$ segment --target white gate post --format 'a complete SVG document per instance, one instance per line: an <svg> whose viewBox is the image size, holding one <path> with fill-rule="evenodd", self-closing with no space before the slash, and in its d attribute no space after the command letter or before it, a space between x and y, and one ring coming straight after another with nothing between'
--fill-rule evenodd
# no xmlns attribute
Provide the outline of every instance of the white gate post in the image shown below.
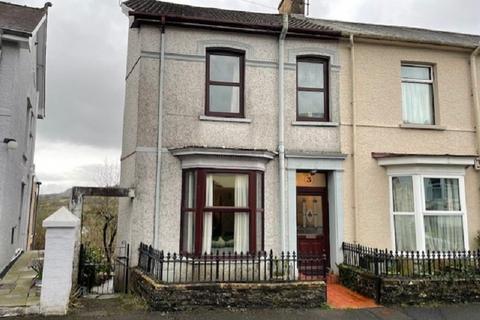
<svg viewBox="0 0 480 320"><path fill-rule="evenodd" d="M64 206L43 221L43 227L46 228L45 239L45 249L43 273L41 294L40 301L40 308L42 313L48 315L62 315L67 313L70 294L72 286L72 276L75 246L78 236L78 228L80 224L80 219L74 215L66 208Z"/></svg>

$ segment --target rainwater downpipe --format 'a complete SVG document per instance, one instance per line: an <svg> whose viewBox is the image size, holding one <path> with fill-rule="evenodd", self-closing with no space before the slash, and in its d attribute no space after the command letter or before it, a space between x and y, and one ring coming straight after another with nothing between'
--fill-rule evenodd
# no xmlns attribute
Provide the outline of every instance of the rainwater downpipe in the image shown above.
<svg viewBox="0 0 480 320"><path fill-rule="evenodd" d="M480 42L479 45L471 54L470 57L471 77L472 79L471 84L472 86L473 104L475 116L476 133L477 151L477 155L480 155L480 102L478 82L477 67L476 61L476 57L480 51Z"/></svg>
<svg viewBox="0 0 480 320"><path fill-rule="evenodd" d="M357 125L356 90L356 71L355 58L354 35L350 33L350 48L351 70L351 88L352 122L352 169L353 174L352 178L353 194L353 204L354 228L354 242L357 242L358 230L358 188L357 183L358 179L357 172Z"/></svg>
<svg viewBox="0 0 480 320"><path fill-rule="evenodd" d="M160 52L159 69L158 92L158 117L157 148L156 174L155 203L154 215L153 246L158 249L160 247L159 236L160 216L161 178L162 144L162 125L163 103L164 68L165 54L165 17L161 17L160 36Z"/></svg>
<svg viewBox="0 0 480 320"><path fill-rule="evenodd" d="M280 210L280 231L282 251L286 251L285 212L286 205L285 192L286 185L285 178L285 151L284 138L285 134L284 121L284 112L285 107L284 102L284 56L285 40L288 30L288 14L283 14L283 26L279 37L278 68L279 77L278 82L278 93L279 111L278 124L279 128L278 133L279 171L279 182L280 180L279 188Z"/></svg>

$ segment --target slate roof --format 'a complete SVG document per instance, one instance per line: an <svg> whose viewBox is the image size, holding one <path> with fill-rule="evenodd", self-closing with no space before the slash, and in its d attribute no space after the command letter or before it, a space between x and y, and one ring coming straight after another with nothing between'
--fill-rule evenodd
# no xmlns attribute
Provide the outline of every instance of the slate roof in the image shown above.
<svg viewBox="0 0 480 320"><path fill-rule="evenodd" d="M289 32L295 32L299 33L341 35L346 36L352 34L365 37L434 44L467 47L475 47L480 45L480 36L449 32L399 26L392 26L338 21L303 17L299 15L291 15L289 19ZM247 28L262 28L279 31L282 27L282 15L242 11L226 10L215 8L197 7L153 0L128 0L123 4L131 9L130 14L135 16L156 17L164 16L186 20L190 20L200 23L218 25L216 26L231 25Z"/></svg>
<svg viewBox="0 0 480 320"><path fill-rule="evenodd" d="M33 32L47 11L47 7L51 4L47 3L45 7L41 8L36 8L13 4L6 2L0 1L0 29L19 32L24 33L29 33Z"/></svg>
<svg viewBox="0 0 480 320"><path fill-rule="evenodd" d="M393 40L408 41L426 43L458 46L473 47L477 47L480 43L480 35L474 35L418 28L411 27L371 24L347 22L322 19L315 19L307 18L311 21L341 32L344 34L351 34L373 38L387 38Z"/></svg>
<svg viewBox="0 0 480 320"><path fill-rule="evenodd" d="M243 27L248 28L264 28L270 30L282 30L282 14L272 14L244 11L228 10L206 7L198 7L153 0L129 0L122 3L133 11L129 13L135 16L153 16L158 17L162 16L193 20L200 23L215 25L226 25ZM303 32L315 32L329 34L340 34L329 28L305 19L300 19L294 16L290 16L289 21L289 30Z"/></svg>

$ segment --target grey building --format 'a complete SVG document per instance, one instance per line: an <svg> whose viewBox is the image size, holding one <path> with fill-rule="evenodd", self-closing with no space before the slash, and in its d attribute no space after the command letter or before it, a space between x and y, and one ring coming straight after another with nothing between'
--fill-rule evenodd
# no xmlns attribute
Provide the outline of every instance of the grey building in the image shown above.
<svg viewBox="0 0 480 320"><path fill-rule="evenodd" d="M43 119L45 115L45 80L47 25L47 13L50 3L46 3L43 8L35 8L0 2L0 273L19 250L26 250L31 244L34 224L33 207L38 186L35 179L34 156L37 119Z"/></svg>
<svg viewBox="0 0 480 320"><path fill-rule="evenodd" d="M290 0L282 4L281 9L292 10L297 15L267 14L195 7L150 0L133 0L124 2L123 9L130 19L121 179L122 186L136 188L136 199L121 201L119 216L119 241L128 240L134 248L142 241L164 250L197 254L204 252L250 252L260 250L319 251L334 246L330 253L334 262L343 232L334 232L335 228L342 228L342 164L345 157L340 151L339 106L339 75L340 67L339 32L304 19L302 6L288 7ZM297 234L297 217L305 214L304 232ZM298 109L296 87L297 64L304 82L299 82ZM331 242L327 233L315 233L330 222ZM321 100L321 105L312 105L312 96ZM313 235L307 235L309 228L315 229ZM288 28L288 41L284 40Z"/></svg>

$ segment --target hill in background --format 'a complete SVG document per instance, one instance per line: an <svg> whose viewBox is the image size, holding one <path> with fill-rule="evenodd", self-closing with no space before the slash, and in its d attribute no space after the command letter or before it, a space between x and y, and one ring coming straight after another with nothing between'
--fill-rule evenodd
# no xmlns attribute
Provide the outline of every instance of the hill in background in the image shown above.
<svg viewBox="0 0 480 320"><path fill-rule="evenodd" d="M92 247L103 249L114 242L117 224L118 198L92 197L87 197L84 199L82 221L82 243L87 244ZM35 229L35 234L33 248L36 250L43 250L45 243L45 230L42 226L43 221L49 216L62 207L68 207L70 202L72 189L69 189L61 193L40 195L39 198L37 215Z"/></svg>

